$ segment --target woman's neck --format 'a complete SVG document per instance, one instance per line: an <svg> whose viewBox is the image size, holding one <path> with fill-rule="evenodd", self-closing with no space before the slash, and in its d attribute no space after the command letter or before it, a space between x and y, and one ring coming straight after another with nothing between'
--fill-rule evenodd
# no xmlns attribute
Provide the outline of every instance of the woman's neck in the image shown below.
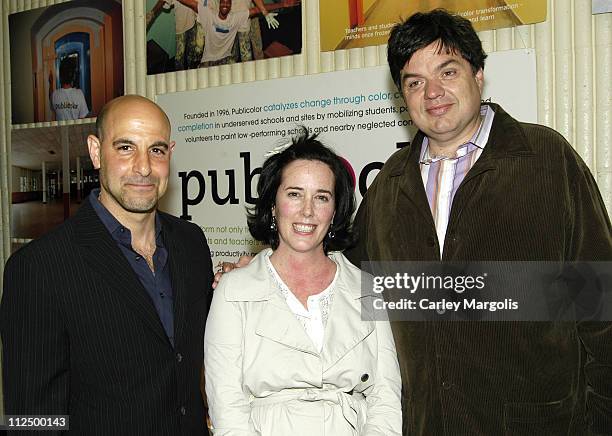
<svg viewBox="0 0 612 436"><path fill-rule="evenodd" d="M307 308L307 300L309 296L318 294L327 288L332 282L336 272L336 263L326 256L323 250L310 253L288 253L284 250L280 249L272 253L270 260L275 269L283 281L303 305Z"/></svg>

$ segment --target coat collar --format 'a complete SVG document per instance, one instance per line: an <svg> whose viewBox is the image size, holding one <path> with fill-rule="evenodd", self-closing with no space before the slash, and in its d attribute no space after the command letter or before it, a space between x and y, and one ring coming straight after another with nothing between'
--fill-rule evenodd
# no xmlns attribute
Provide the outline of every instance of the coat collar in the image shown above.
<svg viewBox="0 0 612 436"><path fill-rule="evenodd" d="M106 283L109 292L115 292L153 332L170 346L170 342L160 321L159 316L148 294L109 232L97 215L89 200L86 199L72 219L76 241L81 251L84 260L98 277L100 281ZM161 214L164 242L168 250L171 279L174 295L175 337L177 342L184 328L184 303L183 298L185 291L183 263L181 259L181 248L173 234L174 230L172 224L165 216Z"/></svg>
<svg viewBox="0 0 612 436"><path fill-rule="evenodd" d="M487 144L479 158L463 180L462 185L488 171L496 171L500 165L504 165L503 159L522 158L536 156L519 122L506 113L499 105L492 103L484 103L491 107L495 113L491 130ZM419 130L409 145L396 152L387 162L383 170L389 179L395 178L399 179L399 187L413 204L413 208L420 213L425 221L429 223L431 228L436 228L430 210L419 167L419 160L424 134Z"/></svg>
<svg viewBox="0 0 612 436"><path fill-rule="evenodd" d="M536 155L518 121L505 112L498 104L492 103L484 103L492 108L495 113L487 145L483 151L482 155L475 165L482 160L486 161L507 158ZM401 176L407 174L406 167L411 164L418 163L422 144L424 136L423 132L419 130L409 145L396 152L397 159L390 159L388 172L390 177Z"/></svg>
<svg viewBox="0 0 612 436"><path fill-rule="evenodd" d="M228 285L225 289L225 297L228 301L243 302L264 302L256 327L256 334L291 348L321 357L324 371L336 363L357 344L371 334L374 329L374 323L370 313L364 313L362 319L362 297L361 288L361 275L365 274L355 267L340 253L330 253L331 258L337 263L339 271L330 314L327 322L323 348L321 354L317 351L300 323L290 310L281 294L274 285L265 264L264 256L268 256L271 250L267 249L257 255L249 265L229 274L242 283L248 283L250 286L232 286L233 278L228 277Z"/></svg>
<svg viewBox="0 0 612 436"><path fill-rule="evenodd" d="M256 255L248 266L240 269L235 269L229 274L248 277L251 285L247 287L239 287L233 286L226 289L225 294L227 301L262 301L275 300L274 296L278 293L269 275L266 265L265 258L270 255L272 251L270 248L266 248ZM332 252L328 255L338 266L340 272L336 292L341 292L346 293L348 299L359 299L362 297L361 288L361 278L358 273L368 274L361 271L353 265L339 252Z"/></svg>

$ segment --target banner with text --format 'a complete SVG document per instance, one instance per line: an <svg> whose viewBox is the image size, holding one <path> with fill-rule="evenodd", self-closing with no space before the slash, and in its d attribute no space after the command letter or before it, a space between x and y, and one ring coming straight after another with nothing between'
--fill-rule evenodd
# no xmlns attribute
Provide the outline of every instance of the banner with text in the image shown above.
<svg viewBox="0 0 612 436"><path fill-rule="evenodd" d="M320 0L319 6L321 43L321 52L383 44L387 42L391 28L417 12L425 12L438 8L443 8L460 15L471 21L476 31L481 31L541 22L546 19L547 9L547 0L516 1L512 0L459 0L451 2L444 0L430 0L415 2L410 2L403 0L352 0L343 2Z"/></svg>
<svg viewBox="0 0 612 436"><path fill-rule="evenodd" d="M265 153L277 145L285 143L304 126L320 135L321 141L332 148L350 163L356 175L356 196L359 201L387 158L400 147L409 143L416 130L408 116L400 93L395 88L385 66L248 83L157 96L157 101L169 116L176 145L173 156L169 189L161 204L162 209L201 225L206 235L215 261L234 260L238 255L256 253L263 247L251 238L246 225L245 208L254 203L259 172ZM521 121L537 122L535 54L531 49L491 53L487 63L483 99L503 104L504 109Z"/></svg>

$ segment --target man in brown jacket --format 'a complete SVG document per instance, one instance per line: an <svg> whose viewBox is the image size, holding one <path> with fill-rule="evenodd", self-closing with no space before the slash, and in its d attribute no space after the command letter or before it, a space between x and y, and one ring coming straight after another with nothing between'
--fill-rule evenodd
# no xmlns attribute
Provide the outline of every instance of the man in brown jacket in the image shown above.
<svg viewBox="0 0 612 436"><path fill-rule="evenodd" d="M470 21L438 10L425 14L417 13L391 31L387 55L393 79L403 94L411 118L419 131L410 145L395 153L387 162L364 197L355 220L360 242L347 255L355 265L368 261L612 261L611 225L596 184L585 164L559 133L540 125L519 123L496 104L481 104L485 54ZM403 379L403 433L407 435L555 435L612 434L612 323L558 322L395 322L394 333Z"/></svg>

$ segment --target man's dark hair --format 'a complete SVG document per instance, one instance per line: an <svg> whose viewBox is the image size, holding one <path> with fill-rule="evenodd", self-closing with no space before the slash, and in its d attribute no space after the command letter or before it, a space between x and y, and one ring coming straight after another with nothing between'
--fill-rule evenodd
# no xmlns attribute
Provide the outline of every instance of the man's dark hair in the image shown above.
<svg viewBox="0 0 612 436"><path fill-rule="evenodd" d="M77 68L75 59L70 57L66 57L60 61L59 72L59 76L61 85L68 84L74 86L75 79L76 73Z"/></svg>
<svg viewBox="0 0 612 436"><path fill-rule="evenodd" d="M332 225L329 230L335 234L333 239L326 234L323 244L325 252L345 249L353 244L353 236L351 218L355 209L355 203L353 181L348 169L340 157L316 139L316 135L309 135L308 131L304 126L300 135L293 138L290 146L281 152L270 157L264 162L257 186L258 199L253 207L247 210L247 220L250 233L256 240L267 243L275 250L279 244L278 232L270 228L272 220L272 209L275 204L277 191L281 183L284 168L292 162L299 160L319 161L327 165L334 175L335 181L334 187L335 213Z"/></svg>
<svg viewBox="0 0 612 436"><path fill-rule="evenodd" d="M474 74L484 68L485 60L487 56L483 50L481 42L470 21L462 17L450 13L443 9L436 9L426 13L416 13L410 17L403 23L397 25L392 29L388 43L387 57L390 70L394 82L401 91L401 71L415 52L437 41L439 52L456 53L470 63Z"/></svg>

